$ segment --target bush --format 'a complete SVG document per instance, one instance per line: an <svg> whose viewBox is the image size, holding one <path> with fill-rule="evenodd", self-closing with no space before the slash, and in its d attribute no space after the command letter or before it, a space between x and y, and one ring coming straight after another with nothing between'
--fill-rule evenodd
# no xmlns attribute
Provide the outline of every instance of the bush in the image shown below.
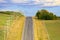
<svg viewBox="0 0 60 40"><path fill-rule="evenodd" d="M57 19L57 16L52 13L53 12L49 12L46 10L42 9L42 10L37 12L36 15L36 16L38 19L47 20L53 20Z"/></svg>

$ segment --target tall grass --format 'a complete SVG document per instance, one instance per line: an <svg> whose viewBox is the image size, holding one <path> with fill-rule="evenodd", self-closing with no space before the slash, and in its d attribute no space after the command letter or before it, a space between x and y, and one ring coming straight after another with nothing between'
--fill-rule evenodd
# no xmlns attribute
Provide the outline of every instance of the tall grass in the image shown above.
<svg viewBox="0 0 60 40"><path fill-rule="evenodd" d="M17 18L22 16L20 15L22 14L15 12L17 13L13 12L8 12L10 11L6 12L0 12L0 40L5 40L7 35L7 27L11 27L12 22Z"/></svg>

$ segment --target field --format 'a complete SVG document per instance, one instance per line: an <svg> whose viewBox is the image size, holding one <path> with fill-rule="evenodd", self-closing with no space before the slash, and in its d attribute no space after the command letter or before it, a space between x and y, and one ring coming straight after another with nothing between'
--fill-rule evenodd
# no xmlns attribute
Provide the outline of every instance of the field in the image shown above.
<svg viewBox="0 0 60 40"><path fill-rule="evenodd" d="M33 18L33 22L34 26L33 24L34 30L34 40L60 40L60 20L38 20Z"/></svg>
<svg viewBox="0 0 60 40"><path fill-rule="evenodd" d="M21 17L19 18L18 16L18 19L14 20L12 24L9 28L8 30L7 37L6 39L9 40L21 40L22 36L23 29L24 25L25 17Z"/></svg>
<svg viewBox="0 0 60 40"><path fill-rule="evenodd" d="M9 19L11 20L9 15L4 14L0 14L0 40L4 40L5 39L6 31L6 27L7 25L8 27L7 22ZM8 23L10 24L9 21Z"/></svg>
<svg viewBox="0 0 60 40"><path fill-rule="evenodd" d="M33 23L34 31L34 40L48 40L49 38L48 37L47 30L46 29L43 21L35 19L33 19Z"/></svg>
<svg viewBox="0 0 60 40"><path fill-rule="evenodd" d="M44 21L45 23L45 25L47 29L49 34L50 40L60 40L60 20L50 20L48 21Z"/></svg>
<svg viewBox="0 0 60 40"><path fill-rule="evenodd" d="M14 37L11 36L13 32L14 33L15 30L17 30L17 34L19 34L20 38L22 34L22 29L24 25L23 24L24 24L24 19L26 18L23 15L22 16L19 14L18 13L11 12L11 14L7 14L7 11L5 15L5 12L0 12L0 40L13 40L12 38ZM18 27L17 26L19 25L20 26L19 29L17 30ZM7 39L11 37L11 39ZM11 30L14 30L14 31ZM8 12L8 13L10 13ZM18 31L19 30L19 32ZM19 23L18 23L19 22ZM15 26L14 25L15 25ZM17 28L16 27L17 27ZM20 29L20 30L19 29ZM20 39L21 39L21 38Z"/></svg>

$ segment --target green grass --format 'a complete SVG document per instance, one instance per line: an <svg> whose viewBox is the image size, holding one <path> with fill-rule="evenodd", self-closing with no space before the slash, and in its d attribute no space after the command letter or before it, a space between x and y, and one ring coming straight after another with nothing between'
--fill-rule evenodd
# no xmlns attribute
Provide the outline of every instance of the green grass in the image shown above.
<svg viewBox="0 0 60 40"><path fill-rule="evenodd" d="M46 28L47 28L49 36L51 40L60 40L60 20L49 20L45 21Z"/></svg>
<svg viewBox="0 0 60 40"><path fill-rule="evenodd" d="M16 18L12 15L0 14L0 40L4 40L4 34L6 38L6 34L7 34L5 30L7 30L5 28L6 26L9 26L13 23L11 22ZM8 22L8 25L7 25L7 21L10 20L10 22ZM4 31L5 31L5 32L4 33Z"/></svg>
<svg viewBox="0 0 60 40"><path fill-rule="evenodd" d="M10 26L15 19L19 17L24 16L22 14L13 12L9 13L11 12L0 12L0 40L6 40L3 38L6 38L7 32L6 28L7 26L10 27ZM8 20L9 20L9 21L8 22Z"/></svg>
<svg viewBox="0 0 60 40"><path fill-rule="evenodd" d="M4 30L0 30L0 40L4 40Z"/></svg>
<svg viewBox="0 0 60 40"><path fill-rule="evenodd" d="M0 14L0 26L4 25L5 21L6 23L7 17L5 14Z"/></svg>
<svg viewBox="0 0 60 40"><path fill-rule="evenodd" d="M0 40L4 40L4 26L8 17L6 17L8 16L4 14L0 14Z"/></svg>
<svg viewBox="0 0 60 40"><path fill-rule="evenodd" d="M4 32L5 30L6 25L7 26L7 24L6 24L8 19L12 20L10 19L10 15L2 14L0 14L0 40L4 40L4 35L6 35L6 32ZM9 24L10 24L10 23L9 22Z"/></svg>

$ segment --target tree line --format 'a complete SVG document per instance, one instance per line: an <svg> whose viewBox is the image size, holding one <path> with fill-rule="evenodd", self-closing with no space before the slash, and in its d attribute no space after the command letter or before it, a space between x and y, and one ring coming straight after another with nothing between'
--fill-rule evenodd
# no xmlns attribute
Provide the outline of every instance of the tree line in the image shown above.
<svg viewBox="0 0 60 40"><path fill-rule="evenodd" d="M36 14L35 16L37 19L44 20L57 20L59 17L60 19L60 17L56 16L55 14L44 9L41 9L43 10L39 10Z"/></svg>

